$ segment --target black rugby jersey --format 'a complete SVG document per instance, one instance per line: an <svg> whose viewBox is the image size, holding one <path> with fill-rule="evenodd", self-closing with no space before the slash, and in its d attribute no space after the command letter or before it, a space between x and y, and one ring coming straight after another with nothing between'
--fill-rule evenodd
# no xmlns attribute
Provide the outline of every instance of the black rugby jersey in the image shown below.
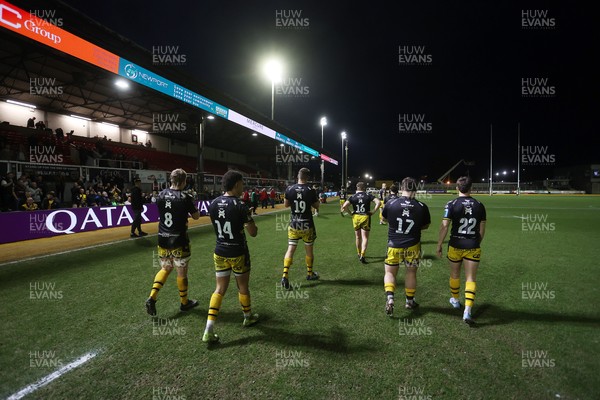
<svg viewBox="0 0 600 400"><path fill-rule="evenodd" d="M385 205L382 214L388 221L388 247L400 248L404 248L412 246L420 242L422 227L431 223L430 213L427 205L416 200L402 196L390 199Z"/></svg>
<svg viewBox="0 0 600 400"><path fill-rule="evenodd" d="M479 230L481 221L486 221L486 211L483 204L470 196L463 196L450 201L446 205L444 211L444 219L450 220L452 225L450 234L449 245L461 249L468 249L479 248L481 239Z"/></svg>
<svg viewBox="0 0 600 400"><path fill-rule="evenodd" d="M236 257L248 254L244 225L245 224L253 221L248 207L241 199L231 196L223 195L213 200L209 207L209 213L216 236L215 254L224 257Z"/></svg>
<svg viewBox="0 0 600 400"><path fill-rule="evenodd" d="M198 212L191 195L183 191L168 188L161 191L157 199L157 204L160 216L158 238L158 245L164 248L171 249L184 246L189 244L189 239L187 233L188 214L193 214Z"/></svg>

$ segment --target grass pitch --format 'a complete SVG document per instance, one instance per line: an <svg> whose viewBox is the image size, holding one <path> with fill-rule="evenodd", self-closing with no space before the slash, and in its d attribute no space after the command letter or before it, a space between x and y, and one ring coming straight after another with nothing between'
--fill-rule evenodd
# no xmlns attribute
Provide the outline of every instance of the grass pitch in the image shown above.
<svg viewBox="0 0 600 400"><path fill-rule="evenodd" d="M289 274L294 290L289 292L279 288L283 257L287 244L285 226L289 219L286 211L257 217L258 237L248 238L252 260L251 292L253 310L261 315L261 321L252 328L242 328L242 316L233 282L224 299L216 329L223 342L210 348L201 342L209 299L214 287L212 257L214 234L210 226L191 229L190 296L202 304L188 313L180 313L174 272L159 295L157 318L148 317L143 306L158 267L155 257L156 236L124 241L117 244L0 266L0 371L0 395L5 398L92 350L99 355L26 397L38 399L211 399L461 399L588 399L600 397L598 366L600 320L597 260L600 237L600 196L475 196L486 205L488 217L474 309L475 329L461 322L462 312L449 307L448 260L433 256L443 207L452 196L438 195L421 199L429 205L433 222L422 238L425 261L418 273L417 300L421 307L413 312L402 308L402 291L398 289L395 316L389 319L384 313L383 271L387 226L379 226L374 215L366 266L357 260L350 217L341 218L337 201L324 205L316 222L318 235L314 270L320 273L321 281L305 281L304 251L300 246ZM401 270L398 288L404 283Z"/></svg>

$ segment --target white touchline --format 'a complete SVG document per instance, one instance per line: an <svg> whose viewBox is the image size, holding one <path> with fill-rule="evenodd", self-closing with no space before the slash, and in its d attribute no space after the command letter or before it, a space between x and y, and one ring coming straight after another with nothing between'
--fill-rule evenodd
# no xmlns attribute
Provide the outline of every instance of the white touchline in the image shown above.
<svg viewBox="0 0 600 400"><path fill-rule="evenodd" d="M66 373L88 361L98 354L95 352L89 352L84 355L76 360L62 367L56 371L44 377L38 381L25 387L18 392L14 394L7 398L7 400L18 400L44 386Z"/></svg>

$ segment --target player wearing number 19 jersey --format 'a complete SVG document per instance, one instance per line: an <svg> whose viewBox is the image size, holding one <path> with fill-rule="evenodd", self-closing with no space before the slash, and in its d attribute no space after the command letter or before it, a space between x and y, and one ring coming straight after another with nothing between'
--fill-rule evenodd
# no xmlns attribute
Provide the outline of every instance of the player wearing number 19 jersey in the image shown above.
<svg viewBox="0 0 600 400"><path fill-rule="evenodd" d="M460 269L463 264L465 268L465 309L463 313L463 320L469 324L474 324L471 315L471 309L474 303L476 288L476 275L481 255L480 245L485 233L486 211L482 203L471 197L471 190L472 182L470 177L462 177L457 180L457 188L459 192L459 197L447 203L445 208L444 215L440 229L437 250L438 257L442 256L442 245L447 234L450 223L452 224L447 257L450 262L450 278L449 282L451 294L450 302L454 308L460 308L459 296L460 282Z"/></svg>
<svg viewBox="0 0 600 400"><path fill-rule="evenodd" d="M288 248L284 257L284 262L283 275L281 281L281 286L289 290L290 286L288 276L289 269L293 261L293 257L300 239L304 242L306 254L305 258L307 271L307 280L315 280L319 279L319 274L313 271L314 253L313 246L317 235L311 211L312 206L318 213L319 205L319 200L315 191L307 183L310 176L310 170L307 168L300 168L298 175L298 180L297 184L292 185L287 188L285 193L284 206L291 208L290 220L288 230Z"/></svg>
<svg viewBox="0 0 600 400"><path fill-rule="evenodd" d="M408 177L403 179L401 186L402 193L400 197L393 197L387 201L382 212L383 216L389 223L387 257L385 261L384 289L387 296L386 309L386 314L392 317L394 306L394 293L396 285L396 276L401 262L405 267L405 281L406 309L415 309L418 305L414 299L416 291L416 274L421 254L421 231L429 227L431 219L427 205L414 199L416 191L416 181L412 178Z"/></svg>
<svg viewBox="0 0 600 400"><path fill-rule="evenodd" d="M147 312L151 315L156 315L156 309L155 305L159 291L163 286L173 268L177 268L177 283L181 302L180 311L186 311L198 305L197 300L188 300L188 280L187 276L188 264L191 254L189 239L187 232L188 214L194 219L199 219L200 215L194 204L192 197L183 190L186 185L187 173L182 169L176 169L171 172L171 187L162 191L158 196L157 203L160 217L158 237L158 253L161 269L155 276L150 296L145 303Z"/></svg>

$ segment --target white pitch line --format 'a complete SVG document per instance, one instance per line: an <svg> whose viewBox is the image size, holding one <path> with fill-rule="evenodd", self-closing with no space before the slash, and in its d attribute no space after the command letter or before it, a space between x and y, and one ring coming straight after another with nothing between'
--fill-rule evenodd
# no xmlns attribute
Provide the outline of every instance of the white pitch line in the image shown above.
<svg viewBox="0 0 600 400"><path fill-rule="evenodd" d="M23 262L32 261L45 258L64 254L68 254L76 252L106 246L108 246L124 242L122 240L115 241L88 246L75 249L72 249L49 254L42 255L23 259L0 263L0 267L13 264L17 264ZM255 217L264 215L268 215L287 210L285 209L280 209L275 211L266 212L253 216ZM212 224L209 223L205 224L200 224L187 228L190 229L194 229L194 228L210 226ZM146 237L150 237L157 236L157 234L151 234ZM135 240L140 238L136 238Z"/></svg>
<svg viewBox="0 0 600 400"><path fill-rule="evenodd" d="M18 400L55 380L64 374L88 361L98 354L95 352L89 352L69 364L62 367L56 371L44 377L33 384L31 384L22 389L18 392L8 397L7 400Z"/></svg>

